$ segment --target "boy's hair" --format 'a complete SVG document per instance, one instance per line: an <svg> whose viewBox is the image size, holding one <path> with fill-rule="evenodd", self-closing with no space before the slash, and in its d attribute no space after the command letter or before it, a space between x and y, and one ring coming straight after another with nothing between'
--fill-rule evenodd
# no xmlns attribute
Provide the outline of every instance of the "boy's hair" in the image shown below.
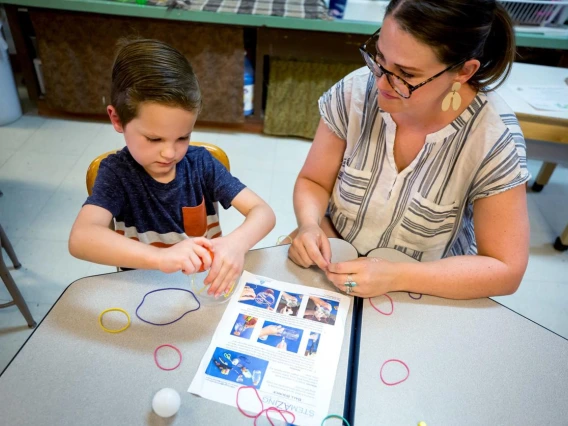
<svg viewBox="0 0 568 426"><path fill-rule="evenodd" d="M116 110L122 126L126 126L129 122L137 116L139 103L150 102L179 108L198 113L202 105L201 94L198 82L190 63L179 51L161 41L148 39L134 39L132 40L122 40L118 42L119 49L112 69L111 103Z"/></svg>

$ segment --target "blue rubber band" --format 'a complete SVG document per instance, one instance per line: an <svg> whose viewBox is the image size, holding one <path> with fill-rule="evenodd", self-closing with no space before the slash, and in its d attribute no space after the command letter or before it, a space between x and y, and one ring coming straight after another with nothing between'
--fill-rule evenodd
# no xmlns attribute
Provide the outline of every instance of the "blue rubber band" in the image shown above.
<svg viewBox="0 0 568 426"><path fill-rule="evenodd" d="M350 426L349 422L343 417L339 415L335 414L331 414L327 416L322 420L321 426L324 426L324 423L328 420L333 418L342 420L347 426Z"/></svg>
<svg viewBox="0 0 568 426"><path fill-rule="evenodd" d="M200 309L200 303L194 294L194 293L189 290L178 288L167 288L163 289L159 289L151 291L145 294L142 300L136 309L136 316L142 321L148 324L158 326L162 326L169 325L178 321L182 319L186 315L199 309ZM173 290L184 291L190 293L198 304L198 307L194 309L188 311L183 314L178 318L170 322L164 323L154 323L146 320L141 317L138 313L139 310L142 306L147 296L153 293L167 290Z"/></svg>

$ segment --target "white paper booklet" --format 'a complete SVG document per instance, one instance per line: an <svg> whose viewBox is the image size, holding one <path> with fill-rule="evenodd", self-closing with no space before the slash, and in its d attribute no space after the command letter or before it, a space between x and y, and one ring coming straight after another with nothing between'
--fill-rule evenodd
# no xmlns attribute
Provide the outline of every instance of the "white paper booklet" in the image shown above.
<svg viewBox="0 0 568 426"><path fill-rule="evenodd" d="M283 282L255 275L244 271L234 295L230 301L188 391L206 398L236 407L237 390L242 386L253 386L257 389L265 409L271 406L294 413L296 425L319 425L324 417L328 414L351 298L336 292ZM248 389L239 393L239 404L241 408L255 414L259 412L259 402L254 390Z"/></svg>

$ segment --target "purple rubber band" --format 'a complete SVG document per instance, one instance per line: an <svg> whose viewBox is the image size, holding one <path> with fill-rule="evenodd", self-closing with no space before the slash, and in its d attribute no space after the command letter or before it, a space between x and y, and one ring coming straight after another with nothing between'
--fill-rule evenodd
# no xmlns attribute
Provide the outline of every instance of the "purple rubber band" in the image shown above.
<svg viewBox="0 0 568 426"><path fill-rule="evenodd" d="M169 325L176 322L180 320L189 313L200 309L200 304L199 300L195 297L194 293L189 290L178 288L167 288L163 289L159 289L151 291L145 294L142 300L136 309L136 316L142 321L148 324L158 326L162 326ZM190 293L198 304L198 307L194 309L188 311L183 314L178 318L170 322L164 323L154 323L146 320L141 317L138 313L139 310L143 304L147 296L153 293L167 290L173 290L184 291Z"/></svg>
<svg viewBox="0 0 568 426"><path fill-rule="evenodd" d="M418 293L411 293L409 292L408 294L410 298L415 299L413 300L418 300L422 298L422 294L419 294L419 296L420 297L414 297L413 294L418 294Z"/></svg>

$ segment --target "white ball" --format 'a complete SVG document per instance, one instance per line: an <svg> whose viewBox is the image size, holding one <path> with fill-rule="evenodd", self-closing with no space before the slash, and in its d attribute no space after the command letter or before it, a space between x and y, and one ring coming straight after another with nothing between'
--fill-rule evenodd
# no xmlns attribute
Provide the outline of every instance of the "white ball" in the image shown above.
<svg viewBox="0 0 568 426"><path fill-rule="evenodd" d="M159 416L165 418L170 417L176 414L180 407L181 403L181 399L179 393L175 390L171 388L163 388L156 393L152 401L152 407L155 413Z"/></svg>

